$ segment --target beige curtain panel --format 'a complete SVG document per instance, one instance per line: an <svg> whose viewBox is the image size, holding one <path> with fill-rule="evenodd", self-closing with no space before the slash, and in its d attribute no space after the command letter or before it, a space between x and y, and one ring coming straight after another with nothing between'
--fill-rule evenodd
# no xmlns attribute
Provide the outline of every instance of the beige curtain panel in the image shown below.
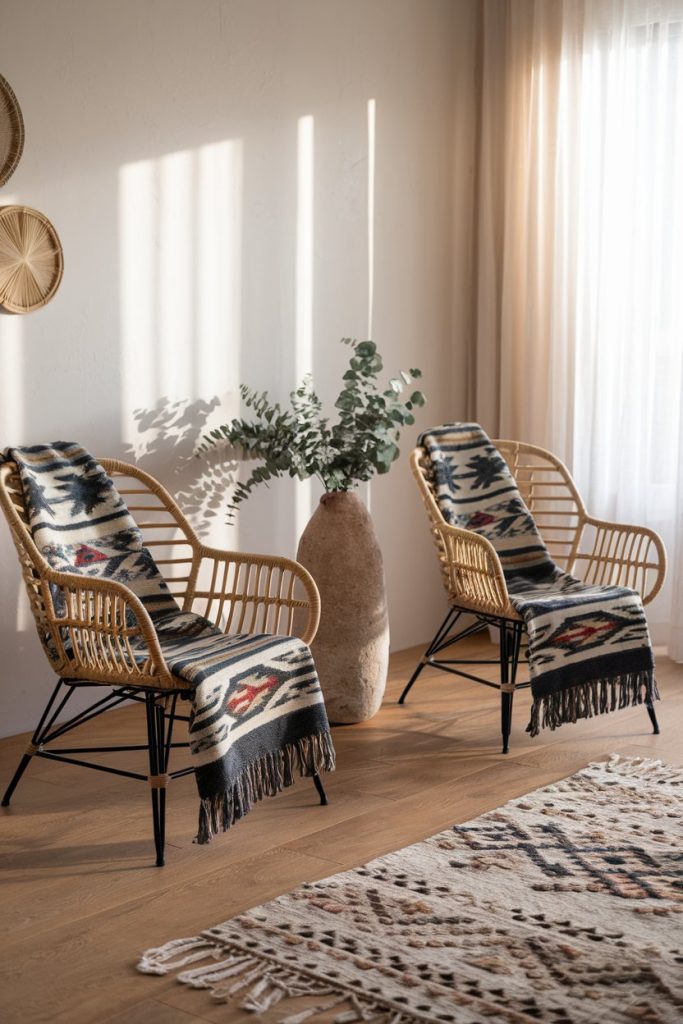
<svg viewBox="0 0 683 1024"><path fill-rule="evenodd" d="M466 417L482 423L489 432L539 444L560 454L598 515L626 522L643 522L663 536L674 571L648 615L656 643L669 644L673 656L683 660L683 424L681 413L683 381L683 126L683 0L590 0L484 0L480 6L479 102L473 231L474 287Z"/></svg>

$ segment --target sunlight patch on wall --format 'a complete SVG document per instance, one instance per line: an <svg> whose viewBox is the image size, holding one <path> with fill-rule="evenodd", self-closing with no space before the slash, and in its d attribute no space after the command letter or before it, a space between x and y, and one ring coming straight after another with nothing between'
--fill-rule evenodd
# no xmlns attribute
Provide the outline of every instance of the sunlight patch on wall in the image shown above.
<svg viewBox="0 0 683 1024"><path fill-rule="evenodd" d="M122 438L131 442L132 413L136 409L150 407L154 402L157 390L155 361L155 347L157 331L155 305L157 267L154 246L157 218L156 195L158 170L154 161L145 161L122 167L120 174L119 216L120 268L120 298L122 399L121 418Z"/></svg>
<svg viewBox="0 0 683 1024"><path fill-rule="evenodd" d="M241 142L235 140L202 147L198 155L198 236L201 241L197 251L196 268L196 337L201 340L201 355L197 368L196 387L199 395L206 397L210 395L217 379L228 381L233 388L238 383L240 368L242 270L241 266L242 234L243 158ZM230 415L239 413L237 404Z"/></svg>
<svg viewBox="0 0 683 1024"><path fill-rule="evenodd" d="M299 117L297 129L297 206L295 348L295 383L298 384L304 375L313 372L314 248L314 120L311 115ZM296 484L295 539L296 544L311 515L312 489L310 479Z"/></svg>
<svg viewBox="0 0 683 1024"><path fill-rule="evenodd" d="M120 171L119 192L121 346L122 388L121 427L123 440L135 447L138 442L135 411L152 409L162 400L190 401L228 395L228 406L222 409L222 418L237 414L241 335L242 169L242 140L234 139L123 166Z"/></svg>
<svg viewBox="0 0 683 1024"><path fill-rule="evenodd" d="M22 325L21 316L6 314L0 316L0 344L2 351L2 373L0 377L1 398L0 405L0 423L2 431L2 446L26 443L24 435L25 426L24 403L24 375L22 345Z"/></svg>
<svg viewBox="0 0 683 1024"><path fill-rule="evenodd" d="M194 362L196 357L195 344L202 341L193 337L193 310L195 299L193 277L196 204L197 194L195 188L196 154L187 151L174 153L163 157L158 163L159 183L158 207L159 214L158 257L158 271L156 295L156 322L158 326L155 359L157 396L178 396L186 389L192 390Z"/></svg>
<svg viewBox="0 0 683 1024"><path fill-rule="evenodd" d="M375 170L376 148L376 99L370 98L367 104L367 146L368 150L367 165L367 250L368 272L368 304L367 339L373 339L374 285L375 242ZM367 508L371 511L371 480L364 485L364 498Z"/></svg>
<svg viewBox="0 0 683 1024"><path fill-rule="evenodd" d="M3 356L3 369L0 378L0 437L2 441L0 447L25 444L33 440L25 436L26 426L24 404L24 393L25 379L23 359L23 326L21 316L7 314L0 316L0 346ZM31 628L33 622L23 584L19 581L16 585L16 632L24 632Z"/></svg>
<svg viewBox="0 0 683 1024"><path fill-rule="evenodd" d="M0 374L0 416L1 440L0 449L9 446L29 443L24 434L25 426L24 403L24 371L22 345L23 339L22 320L20 315L1 313L0 318L0 346L2 353L2 374ZM17 195L3 195L0 205L18 205L20 201Z"/></svg>
<svg viewBox="0 0 683 1024"><path fill-rule="evenodd" d="M367 338L372 340L373 332L374 275L375 227L375 165L376 147L375 143L376 133L376 100L371 98L367 104L367 137L368 153L367 202L367 238L368 260L368 315Z"/></svg>

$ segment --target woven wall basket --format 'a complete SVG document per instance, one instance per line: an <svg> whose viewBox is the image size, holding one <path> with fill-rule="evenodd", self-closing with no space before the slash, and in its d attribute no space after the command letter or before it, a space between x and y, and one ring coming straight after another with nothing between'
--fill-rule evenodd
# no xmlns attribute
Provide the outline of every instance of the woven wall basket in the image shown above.
<svg viewBox="0 0 683 1024"><path fill-rule="evenodd" d="M7 81L0 74L0 186L4 185L11 176L19 162L22 154L24 143L24 123L19 105L12 89Z"/></svg>
<svg viewBox="0 0 683 1024"><path fill-rule="evenodd" d="M0 206L0 307L12 313L25 313L44 306L54 295L61 281L63 270L63 256L61 244L54 228L48 219L40 212L25 206Z"/></svg>

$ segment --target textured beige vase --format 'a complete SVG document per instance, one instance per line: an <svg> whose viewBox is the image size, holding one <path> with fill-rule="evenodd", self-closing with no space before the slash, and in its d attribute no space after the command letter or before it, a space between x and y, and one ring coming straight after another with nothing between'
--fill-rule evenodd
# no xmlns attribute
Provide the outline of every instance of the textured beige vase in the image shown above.
<svg viewBox="0 0 683 1024"><path fill-rule="evenodd" d="M380 707L386 685L389 645L389 630L382 556L369 512L356 494L349 492L337 492L323 495L300 540L297 558L314 577L321 595L321 621L312 649L322 688L329 718L332 723L354 723L370 719Z"/></svg>

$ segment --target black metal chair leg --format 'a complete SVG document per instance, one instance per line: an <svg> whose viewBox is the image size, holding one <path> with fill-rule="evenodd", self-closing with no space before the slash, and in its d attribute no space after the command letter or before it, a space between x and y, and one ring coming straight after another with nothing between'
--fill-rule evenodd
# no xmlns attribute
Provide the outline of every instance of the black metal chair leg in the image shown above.
<svg viewBox="0 0 683 1024"><path fill-rule="evenodd" d="M516 677L521 649L521 644L523 632L523 623L515 623L511 628L512 637L510 675L509 682L513 687L516 683Z"/></svg>
<svg viewBox="0 0 683 1024"><path fill-rule="evenodd" d="M154 834L156 853L156 866L164 866L166 811L166 787L169 780L168 771L178 694L174 693L171 698L170 709L166 712L163 705L152 695L148 695L148 708L151 704L151 712L148 719L152 726L150 738L150 770L155 763L157 774L156 784L152 786L152 799Z"/></svg>
<svg viewBox="0 0 683 1024"><path fill-rule="evenodd" d="M511 730L513 699L515 693L511 690L501 692L501 728L503 740L503 746L502 753L505 754L509 753L509 738Z"/></svg>
<svg viewBox="0 0 683 1024"><path fill-rule="evenodd" d="M509 738L511 725L512 699L513 694L509 687L509 643L510 639L506 623L501 623L499 629L500 669L501 711L502 753L506 755L509 751Z"/></svg>
<svg viewBox="0 0 683 1024"><path fill-rule="evenodd" d="M428 662L425 655L414 671L399 698L398 703L400 705L404 704L406 698L410 690L424 668Z"/></svg>
<svg viewBox="0 0 683 1024"><path fill-rule="evenodd" d="M166 747L164 737L164 709L156 703L156 694L146 694L149 765L149 780L151 792L153 827L156 856L156 866L160 867L164 865L165 829L166 793L165 789Z"/></svg>
<svg viewBox="0 0 683 1024"><path fill-rule="evenodd" d="M21 759L13 777L6 790L3 796L1 805L5 807L9 806L12 795L16 787L32 758L33 753L25 753Z"/></svg>
<svg viewBox="0 0 683 1024"><path fill-rule="evenodd" d="M522 630L522 623L501 623L499 628L500 634L500 675L501 697L501 728L503 744L502 754L507 754L509 750L509 738L511 731L514 690L521 646Z"/></svg>
<svg viewBox="0 0 683 1024"><path fill-rule="evenodd" d="M328 805L329 801L322 782L318 773L314 773L312 777L315 786L320 798L320 804L324 806Z"/></svg>
<svg viewBox="0 0 683 1024"><path fill-rule="evenodd" d="M59 679L35 729L27 750L23 755L15 772L3 796L1 803L3 807L9 806L14 791L30 762L35 752L40 745L42 737L47 734L72 694L73 689L61 679ZM50 716L60 690L62 686L67 686L67 691Z"/></svg>
<svg viewBox="0 0 683 1024"><path fill-rule="evenodd" d="M164 866L165 862L165 833L166 811L166 788L158 789L158 838L155 844L156 852L156 867Z"/></svg>
<svg viewBox="0 0 683 1024"><path fill-rule="evenodd" d="M402 705L415 682L428 663L431 656L448 633L452 624L461 614L459 610L450 608L444 620L430 643L399 698L398 703Z"/></svg>
<svg viewBox="0 0 683 1024"><path fill-rule="evenodd" d="M646 701L646 707L651 723L653 727L653 732L656 736L660 734L660 729L655 710L653 702L649 701Z"/></svg>

